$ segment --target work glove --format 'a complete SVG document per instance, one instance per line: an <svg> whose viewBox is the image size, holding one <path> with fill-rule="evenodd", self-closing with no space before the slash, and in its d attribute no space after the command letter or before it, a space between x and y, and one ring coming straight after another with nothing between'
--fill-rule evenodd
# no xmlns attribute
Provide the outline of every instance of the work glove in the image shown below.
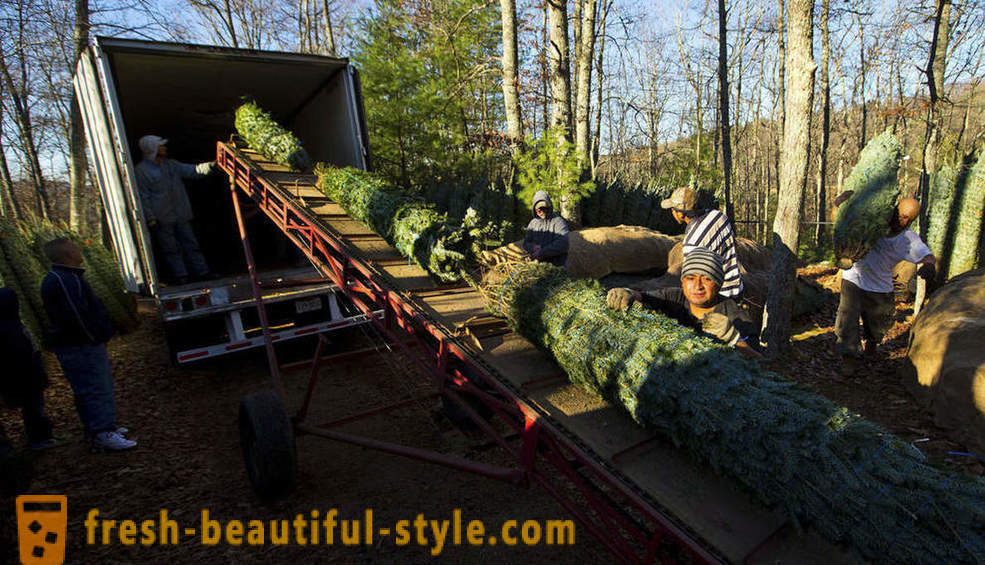
<svg viewBox="0 0 985 565"><path fill-rule="evenodd" d="M159 222L155 219L151 219L147 221L147 224L148 228L153 229L157 227Z"/></svg>
<svg viewBox="0 0 985 565"><path fill-rule="evenodd" d="M702 331L707 334L720 340L729 345L734 345L738 340L740 336L731 321L723 314L716 312L710 312L703 317L701 321Z"/></svg>
<svg viewBox="0 0 985 565"><path fill-rule="evenodd" d="M626 311L636 302L641 301L641 295L636 291L626 288L613 288L608 291L606 301L608 307L622 311Z"/></svg>
<svg viewBox="0 0 985 565"><path fill-rule="evenodd" d="M928 280L934 280L936 273L936 269L934 263L920 263L917 272L918 276Z"/></svg>

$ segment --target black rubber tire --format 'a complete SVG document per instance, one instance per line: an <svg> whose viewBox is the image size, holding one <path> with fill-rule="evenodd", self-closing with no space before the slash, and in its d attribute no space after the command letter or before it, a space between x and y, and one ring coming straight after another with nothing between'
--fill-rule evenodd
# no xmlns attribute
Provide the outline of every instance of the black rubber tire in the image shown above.
<svg viewBox="0 0 985 565"><path fill-rule="evenodd" d="M253 488L259 497L266 499L276 498L290 493L295 487L297 465L295 437L291 421L278 394L270 389L243 397L240 402L239 417L240 442L247 474Z"/></svg>

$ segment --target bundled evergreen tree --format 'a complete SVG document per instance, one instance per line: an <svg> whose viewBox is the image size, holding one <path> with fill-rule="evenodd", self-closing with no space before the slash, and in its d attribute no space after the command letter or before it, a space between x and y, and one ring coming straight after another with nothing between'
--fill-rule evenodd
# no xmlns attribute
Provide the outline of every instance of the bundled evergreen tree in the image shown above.
<svg viewBox="0 0 985 565"><path fill-rule="evenodd" d="M506 317L513 329L552 355L573 382L621 406L642 426L664 435L719 472L736 480L768 504L779 505L796 524L810 524L831 541L849 543L868 560L891 563L973 563L985 560L985 479L945 471L929 464L915 447L830 401L737 355L731 348L699 336L664 315L635 306L625 313L606 307L605 292L597 282L571 279L563 269L540 263L499 264L482 289L492 312Z"/></svg>
<svg viewBox="0 0 985 565"><path fill-rule="evenodd" d="M0 217L0 251L4 258L0 265L0 273L6 285L19 295L21 318L25 326L36 338L40 338L47 319L40 293L40 287L44 272L39 265L30 246L15 223L4 217Z"/></svg>
<svg viewBox="0 0 985 565"><path fill-rule="evenodd" d="M306 171L311 169L312 165L311 159L295 135L276 122L272 117L254 102L247 102L237 108L235 114L235 126L239 135L251 148L275 162L288 167L296 171Z"/></svg>
<svg viewBox="0 0 985 565"><path fill-rule="evenodd" d="M982 234L983 212L985 208L985 159L979 155L975 164L970 169L967 176L963 178L961 189L957 192L959 199L955 221L955 235L949 261L948 272L948 278L952 277L975 268L980 261L979 250L979 241Z"/></svg>
<svg viewBox="0 0 985 565"><path fill-rule="evenodd" d="M894 136L887 131L870 141L861 152L858 161L847 178L844 186L846 191L853 191L853 195L838 208L835 220L834 235L834 249L839 268L847 269L869 251L877 240L888 235L890 221L899 196L897 176L902 153L901 146Z"/></svg>
<svg viewBox="0 0 985 565"><path fill-rule="evenodd" d="M465 274L471 251L471 242L465 229L449 223L447 216L419 199L408 196L405 192L394 188L379 176L352 168L339 168L321 164L316 167L319 189L343 208L353 218L365 224L396 247L401 253L442 281L460 280Z"/></svg>

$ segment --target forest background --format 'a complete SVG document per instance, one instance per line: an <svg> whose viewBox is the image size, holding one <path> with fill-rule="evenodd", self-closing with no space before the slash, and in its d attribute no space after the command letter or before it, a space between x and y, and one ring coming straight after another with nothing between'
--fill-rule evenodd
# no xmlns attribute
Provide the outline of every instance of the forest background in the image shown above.
<svg viewBox="0 0 985 565"><path fill-rule="evenodd" d="M693 182L732 217L739 234L769 245L780 240L806 262L830 257L830 206L866 142L888 129L902 142L904 158L899 177L903 194L925 197L932 173L946 165L955 166L984 139L985 5L979 0L834 0L723 0L699 2L612 0L266 0L4 0L0 12L0 214L65 220L78 231L98 234L101 215L70 81L76 58L91 38L98 35L213 44L350 57L361 71L373 167L394 184L424 194L454 216L462 216L478 193L530 194L534 188L551 188L569 220L585 225L642 224L669 232L680 229L654 203L675 187ZM513 211L518 225L529 212L521 197Z"/></svg>

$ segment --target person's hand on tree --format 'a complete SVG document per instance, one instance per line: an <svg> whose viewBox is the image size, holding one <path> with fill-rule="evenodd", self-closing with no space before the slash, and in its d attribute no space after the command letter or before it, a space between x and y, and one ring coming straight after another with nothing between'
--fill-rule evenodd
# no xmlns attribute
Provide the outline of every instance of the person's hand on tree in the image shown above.
<svg viewBox="0 0 985 565"><path fill-rule="evenodd" d="M626 311L636 302L641 302L642 296L640 292L627 288L613 288L608 291L606 301L608 307L622 311Z"/></svg>
<svg viewBox="0 0 985 565"><path fill-rule="evenodd" d="M147 221L147 224L148 228L153 229L157 227L159 222L155 219L151 219Z"/></svg>

